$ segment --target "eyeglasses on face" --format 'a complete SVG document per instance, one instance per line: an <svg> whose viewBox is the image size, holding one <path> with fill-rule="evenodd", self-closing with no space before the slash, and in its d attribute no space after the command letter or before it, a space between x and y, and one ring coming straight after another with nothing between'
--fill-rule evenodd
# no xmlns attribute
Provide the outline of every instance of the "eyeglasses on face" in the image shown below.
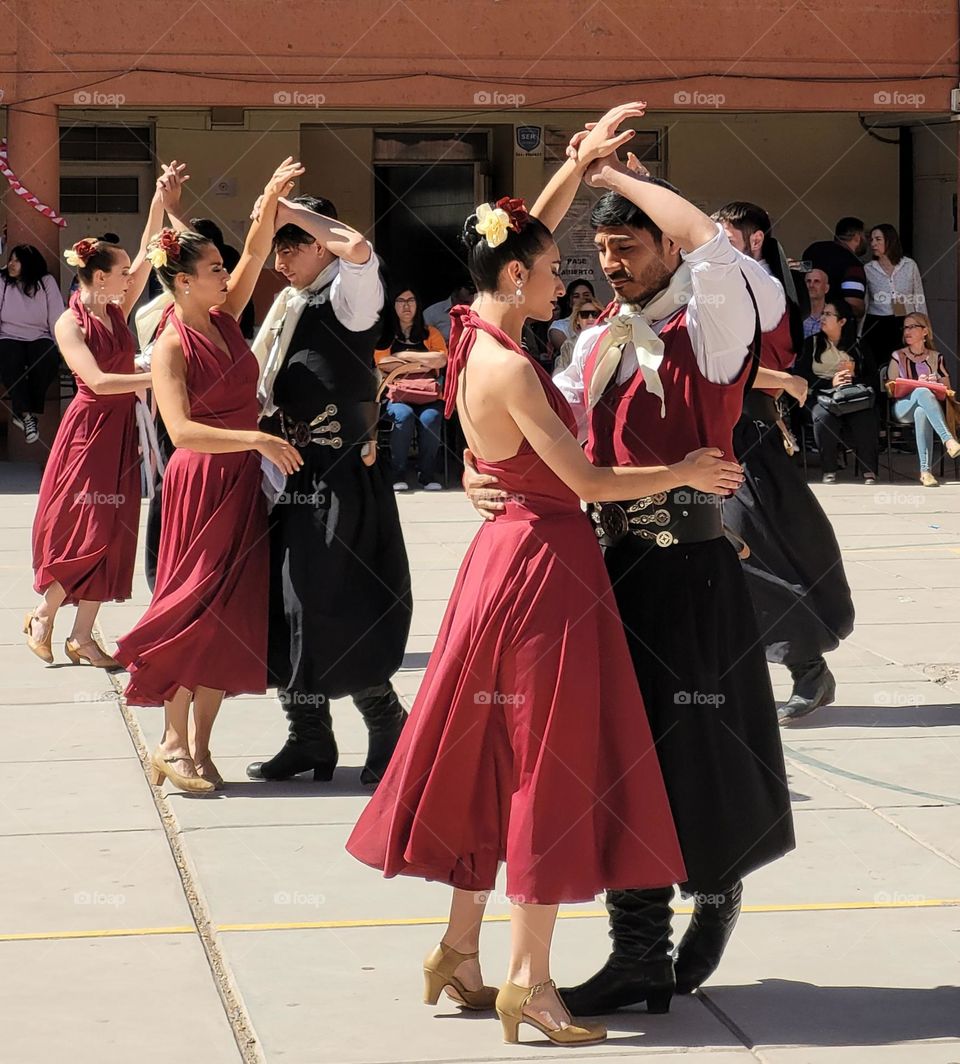
<svg viewBox="0 0 960 1064"><path fill-rule="evenodd" d="M823 318L830 317L839 318L839 316L836 312L832 311L823 311L820 315L821 320Z"/></svg>
<svg viewBox="0 0 960 1064"><path fill-rule="evenodd" d="M400 297L395 300L395 306L416 306L416 297Z"/></svg>
<svg viewBox="0 0 960 1064"><path fill-rule="evenodd" d="M921 325L912 323L910 324L905 324L903 327L904 332L909 331L925 328Z"/></svg>

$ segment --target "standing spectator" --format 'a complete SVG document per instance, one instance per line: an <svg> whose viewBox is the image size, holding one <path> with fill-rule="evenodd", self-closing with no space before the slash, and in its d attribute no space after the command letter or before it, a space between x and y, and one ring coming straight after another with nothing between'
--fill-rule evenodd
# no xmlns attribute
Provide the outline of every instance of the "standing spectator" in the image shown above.
<svg viewBox="0 0 960 1064"><path fill-rule="evenodd" d="M226 244L221 229L213 220L206 218L192 218L190 222L190 228L211 240L220 253L225 268L228 273L233 273L239 263L240 253L235 247ZM249 340L253 338L255 331L255 307L252 297L247 303L240 316L239 323L242 335Z"/></svg>
<svg viewBox="0 0 960 1064"><path fill-rule="evenodd" d="M581 304L587 299L596 299L595 292L590 281L579 277L568 284L565 293L559 301L557 315L549 327L549 338L555 350L560 352L565 341L573 337L573 321L575 313Z"/></svg>
<svg viewBox="0 0 960 1064"><path fill-rule="evenodd" d="M59 354L53 337L55 324L65 309L59 288L40 251L32 245L20 244L11 250L6 267L0 270L0 375L7 391L14 425L23 431L27 443L32 444L39 439L38 419L43 413L47 391L58 374Z"/></svg>
<svg viewBox="0 0 960 1064"><path fill-rule="evenodd" d="M854 383L874 388L877 375L869 354L862 349L856 337L856 323L851 309L845 301L832 299L825 304L821 320L821 331L813 339L813 357L809 363L798 367L810 383L807 405L811 408L815 441L821 457L823 483L832 484L837 480L837 451L845 427L849 427L856 456L863 470L864 484L871 485L875 483L878 464L878 436L874 406L843 411L839 406L829 406L820 401L820 396L831 398L839 387Z"/></svg>
<svg viewBox="0 0 960 1064"><path fill-rule="evenodd" d="M919 269L915 261L904 254L897 230L891 224L883 223L872 228L870 232L870 245L873 257L865 266L868 288L868 305L862 333L862 342L870 346L878 365L883 365L902 344L904 339L903 328L907 315L913 313L926 314L926 303Z"/></svg>
<svg viewBox="0 0 960 1064"><path fill-rule="evenodd" d="M559 354L554 363L553 372L557 373L567 368L570 364L577 337L584 328L589 328L595 325L603 309L591 295L585 299L571 316L571 336L563 343Z"/></svg>
<svg viewBox="0 0 960 1064"><path fill-rule="evenodd" d="M847 215L836 222L833 241L818 241L805 248L802 258L811 262L813 267L825 271L829 280L829 298L844 298L857 321L864 316L866 304L866 279L863 265L858 257L863 252L865 245L863 220Z"/></svg>
<svg viewBox="0 0 960 1064"><path fill-rule="evenodd" d="M398 290L387 305L381 347L374 352L375 363L384 375L398 374L387 390L387 411L394 423L390 439L394 491L408 491L407 465L414 434L418 436L418 473L420 483L429 491L442 490L437 468L441 442L441 425L443 410L441 373L447 362L446 345L438 329L426 324L416 294L408 286Z"/></svg>
<svg viewBox="0 0 960 1064"><path fill-rule="evenodd" d="M426 324L439 332L443 339L445 345L449 342L450 326L450 311L454 306L471 304L475 298L476 290L472 282L461 276L448 298L430 305L423 312L423 317Z"/></svg>
<svg viewBox="0 0 960 1064"><path fill-rule="evenodd" d="M803 319L803 330L805 340L819 332L821 327L821 317L829 285L829 279L824 269L814 268L805 274L805 281L809 298L810 314Z"/></svg>
<svg viewBox="0 0 960 1064"><path fill-rule="evenodd" d="M942 356L933 345L932 327L928 317L921 313L909 313L904 320L903 335L905 346L893 352L888 368L888 380L893 383L893 414L901 421L913 419L915 425L921 484L926 487L938 486L938 482L931 472L934 430L940 438L948 455L952 458L960 457L960 443L950 433L939 398L931 387L921 385L951 387ZM902 398L895 398L897 381L915 382L919 384Z"/></svg>

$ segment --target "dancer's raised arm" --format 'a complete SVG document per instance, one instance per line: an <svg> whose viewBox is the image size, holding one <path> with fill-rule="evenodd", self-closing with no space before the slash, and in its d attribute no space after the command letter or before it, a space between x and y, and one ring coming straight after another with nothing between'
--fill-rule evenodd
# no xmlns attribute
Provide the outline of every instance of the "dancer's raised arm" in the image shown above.
<svg viewBox="0 0 960 1064"><path fill-rule="evenodd" d="M157 180L154 195L151 202L139 249L130 266L129 273L132 282L119 303L125 318L129 316L146 286L151 270L151 265L147 257L147 247L153 235L159 231L163 223L164 205L163 201L169 182L179 187L179 181L189 179L180 177L185 166L174 161L171 165L162 164L163 172Z"/></svg>
<svg viewBox="0 0 960 1064"><path fill-rule="evenodd" d="M595 123L589 123L586 129L574 135L567 150L567 159L544 188L530 212L554 232L571 206L588 166L595 160L613 154L637 134L632 128L618 134L618 127L629 118L642 116L645 112L645 102L632 102L612 108Z"/></svg>
<svg viewBox="0 0 960 1064"><path fill-rule="evenodd" d="M240 258L228 282L228 294L222 308L237 320L252 296L264 263L269 255L276 226L277 207L281 196L291 191L297 178L305 172L302 165L288 156L275 170L255 204L251 215L252 225L248 232Z"/></svg>

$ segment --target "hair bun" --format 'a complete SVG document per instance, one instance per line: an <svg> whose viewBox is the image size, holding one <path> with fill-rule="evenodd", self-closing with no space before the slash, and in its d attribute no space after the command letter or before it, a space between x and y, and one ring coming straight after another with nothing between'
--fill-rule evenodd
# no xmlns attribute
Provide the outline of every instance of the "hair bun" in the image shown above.
<svg viewBox="0 0 960 1064"><path fill-rule="evenodd" d="M468 250L472 250L479 243L483 240L483 236L477 231L476 227L479 215L475 212L468 216L465 221L461 235L461 241Z"/></svg>

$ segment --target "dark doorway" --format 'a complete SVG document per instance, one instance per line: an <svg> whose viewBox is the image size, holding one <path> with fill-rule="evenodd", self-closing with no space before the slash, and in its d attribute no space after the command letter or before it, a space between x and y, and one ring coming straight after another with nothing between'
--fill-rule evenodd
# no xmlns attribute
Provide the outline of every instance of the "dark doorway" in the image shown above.
<svg viewBox="0 0 960 1064"><path fill-rule="evenodd" d="M388 267L390 282L408 284L415 288L425 307L448 296L458 275L465 270L460 235L465 219L475 207L475 166L471 163L427 163L423 164L377 164L375 168L376 185L375 204L376 220L375 245Z"/></svg>

